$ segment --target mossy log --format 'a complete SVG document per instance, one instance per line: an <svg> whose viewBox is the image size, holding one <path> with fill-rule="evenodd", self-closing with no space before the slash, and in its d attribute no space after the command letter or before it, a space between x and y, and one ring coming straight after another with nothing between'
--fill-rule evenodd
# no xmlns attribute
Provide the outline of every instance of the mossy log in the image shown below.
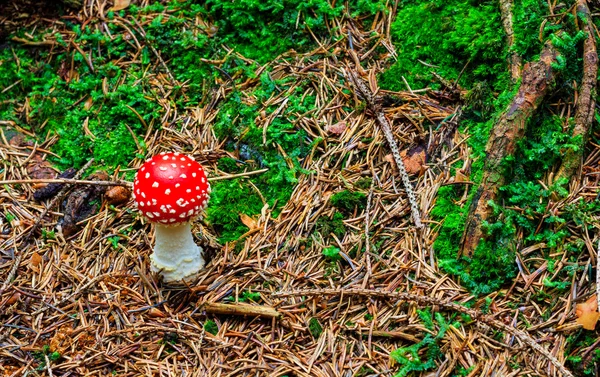
<svg viewBox="0 0 600 377"><path fill-rule="evenodd" d="M471 256L482 238L485 236L482 228L483 222L489 219L491 214L491 208L488 203L497 199L500 187L504 185L506 180L505 169L506 157L514 154L518 141L524 137L527 120L530 118L551 88L556 73L551 66L555 63L558 54L549 40L542 50L539 61L527 63L522 70L520 88L507 109L503 112L493 128L485 150L486 156L482 181L471 203L461 244L460 255Z"/></svg>
<svg viewBox="0 0 600 377"><path fill-rule="evenodd" d="M569 148L566 152L561 165L555 176L556 180L563 179L570 179L579 169L583 156L584 149L594 117L596 103L595 99L596 95L596 85L598 77L598 57L594 29L590 11L585 0L578 0L577 9L577 13L581 19L581 28L587 33L587 37L584 43L583 50L583 76L576 103L575 122L572 134L573 138L578 141L577 148Z"/></svg>

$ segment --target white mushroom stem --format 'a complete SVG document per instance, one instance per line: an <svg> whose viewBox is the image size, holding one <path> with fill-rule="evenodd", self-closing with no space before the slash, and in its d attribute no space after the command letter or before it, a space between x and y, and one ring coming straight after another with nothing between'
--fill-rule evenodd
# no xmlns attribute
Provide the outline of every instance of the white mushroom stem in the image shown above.
<svg viewBox="0 0 600 377"><path fill-rule="evenodd" d="M202 254L202 248L195 244L192 235L190 223L183 223L179 225L171 225L167 226L155 223L155 244L154 251L150 256L152 272L158 272L162 275L165 282L170 282L181 281L185 279L192 279L203 268L205 263Z"/></svg>

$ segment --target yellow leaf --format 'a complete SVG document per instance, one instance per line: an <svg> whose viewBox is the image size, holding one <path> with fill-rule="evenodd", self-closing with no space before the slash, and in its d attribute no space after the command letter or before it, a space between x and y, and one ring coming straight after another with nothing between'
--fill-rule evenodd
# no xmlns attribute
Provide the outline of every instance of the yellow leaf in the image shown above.
<svg viewBox="0 0 600 377"><path fill-rule="evenodd" d="M598 312L598 308L597 295L592 295L589 299L582 303L576 305L576 314L577 318L576 322L582 325L583 328L587 330L594 330L597 323L600 317L600 313Z"/></svg>
<svg viewBox="0 0 600 377"><path fill-rule="evenodd" d="M114 0L114 4L113 7L110 8L111 11L117 11L122 10L126 8L130 5L130 0Z"/></svg>
<svg viewBox="0 0 600 377"><path fill-rule="evenodd" d="M245 214L241 213L240 215L240 219L244 225L248 227L251 230L253 230L257 228L258 226L257 220Z"/></svg>

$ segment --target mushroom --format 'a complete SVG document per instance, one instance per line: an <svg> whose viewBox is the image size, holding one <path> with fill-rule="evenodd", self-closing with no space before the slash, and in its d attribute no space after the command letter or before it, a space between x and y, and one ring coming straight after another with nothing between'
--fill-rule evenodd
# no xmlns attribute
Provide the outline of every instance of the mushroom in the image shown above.
<svg viewBox="0 0 600 377"><path fill-rule="evenodd" d="M191 222L196 219L207 206L211 189L202 166L191 157L175 152L167 153L163 152L145 161L136 174L133 187L133 198L141 214L151 222L155 224L155 247L150 257L151 263L151 270L160 274L165 282L173 282L193 279L204 266L205 262L202 256L202 249L194 243L191 230Z"/></svg>

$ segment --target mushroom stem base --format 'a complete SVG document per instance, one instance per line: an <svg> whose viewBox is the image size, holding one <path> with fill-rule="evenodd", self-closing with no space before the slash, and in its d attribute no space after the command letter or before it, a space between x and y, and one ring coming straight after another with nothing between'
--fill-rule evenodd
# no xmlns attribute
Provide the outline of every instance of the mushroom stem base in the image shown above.
<svg viewBox="0 0 600 377"><path fill-rule="evenodd" d="M188 222L183 224L166 226L159 224L154 225L156 230L154 252L150 255L151 265L151 270L160 274L165 282L172 282L193 279L204 266L205 262L202 256L202 248L195 244L193 238L191 231L191 226Z"/></svg>

